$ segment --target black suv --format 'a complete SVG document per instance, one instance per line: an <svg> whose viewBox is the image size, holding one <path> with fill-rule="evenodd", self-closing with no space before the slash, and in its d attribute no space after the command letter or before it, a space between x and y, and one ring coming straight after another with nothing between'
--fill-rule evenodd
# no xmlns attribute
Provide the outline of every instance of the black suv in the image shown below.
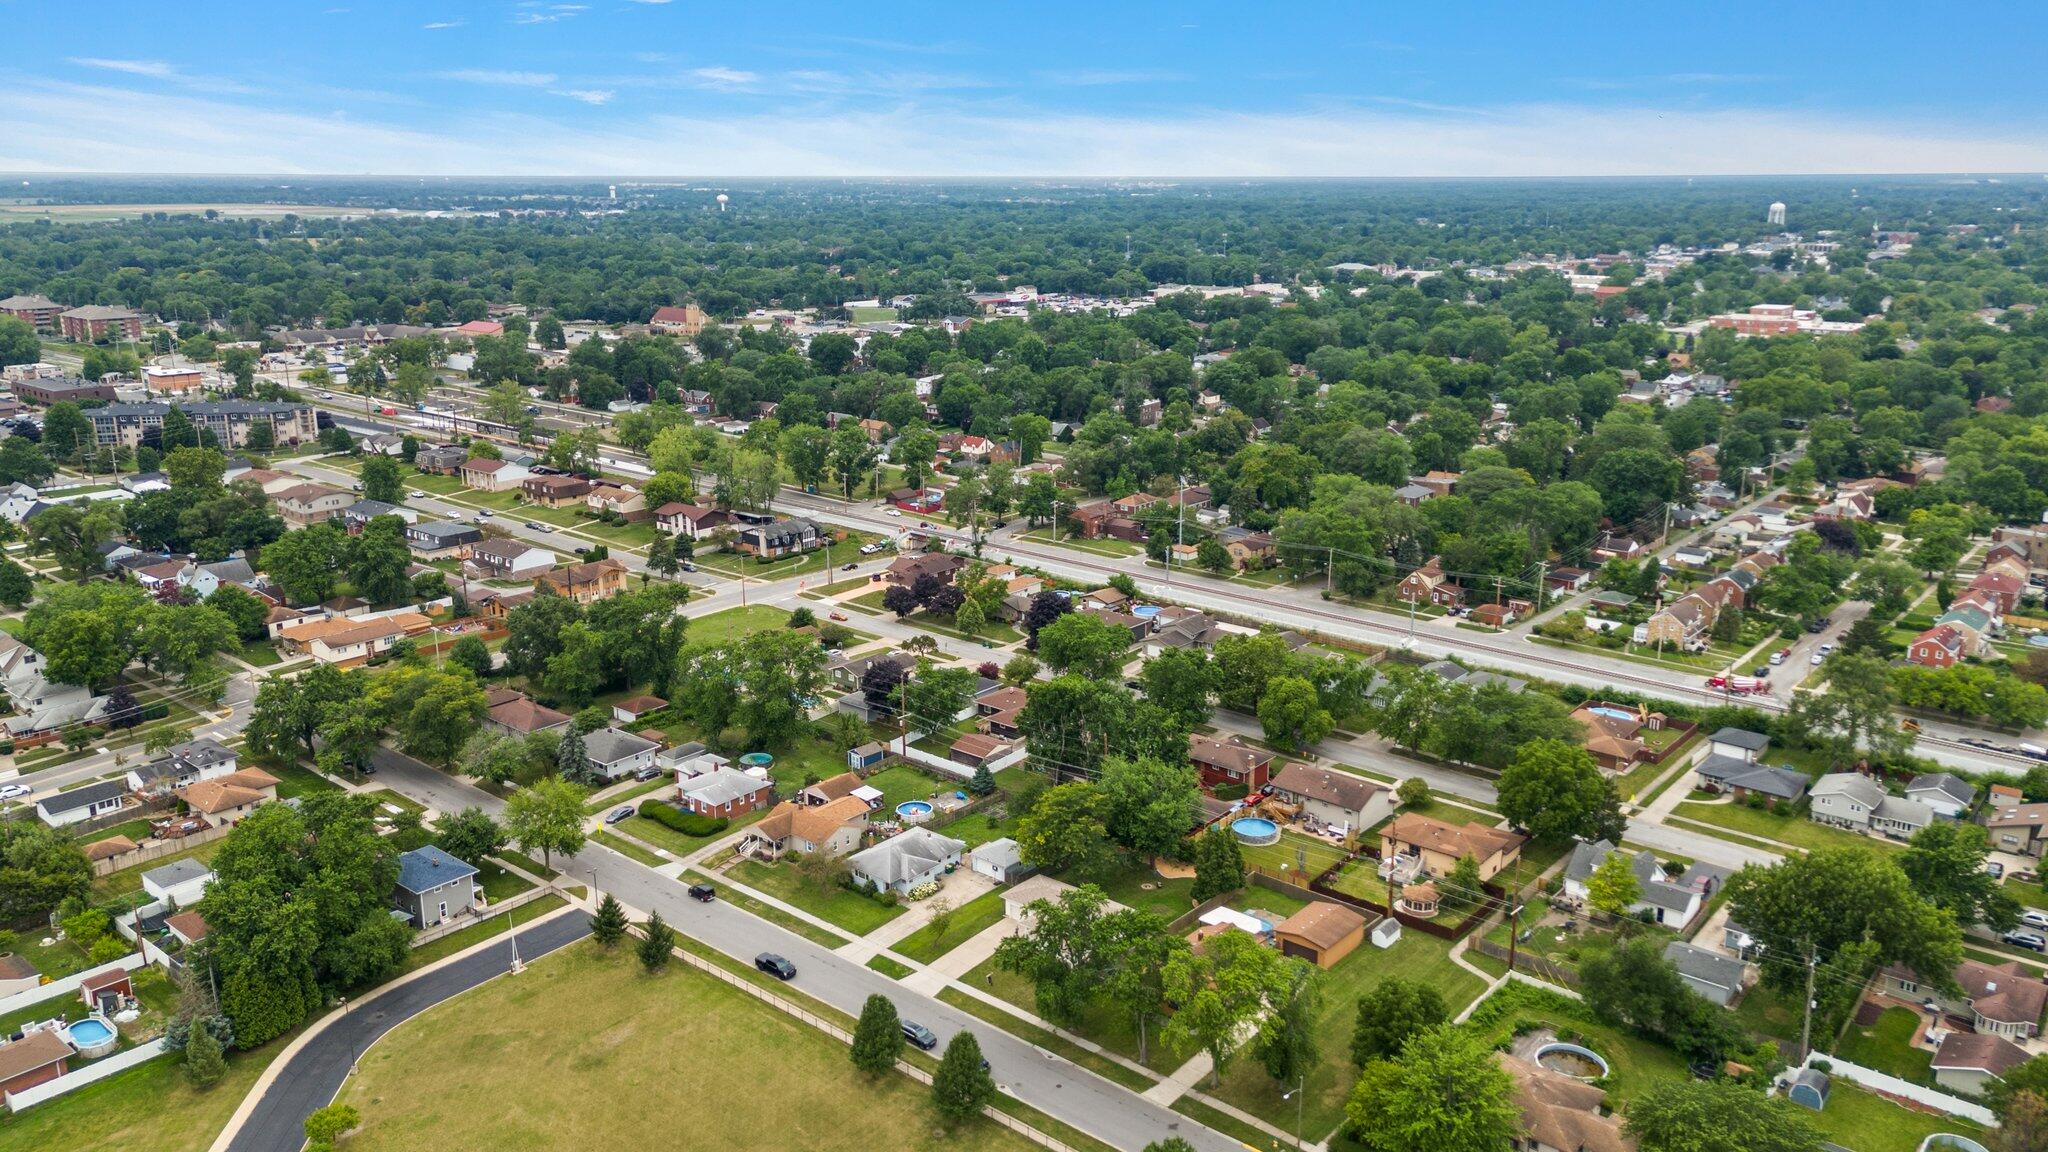
<svg viewBox="0 0 2048 1152"><path fill-rule="evenodd" d="M940 1039L931 1029L914 1022L906 1020L900 1022L901 1030L905 1039L911 1044L924 1051L930 1051L937 1047Z"/></svg>
<svg viewBox="0 0 2048 1152"><path fill-rule="evenodd" d="M710 884L702 883L692 884L688 889L688 896L701 902L711 902L715 896L715 890Z"/></svg>
<svg viewBox="0 0 2048 1152"><path fill-rule="evenodd" d="M771 953L762 953L756 957L754 963L757 969L785 981L792 980L796 974L796 967L784 957Z"/></svg>

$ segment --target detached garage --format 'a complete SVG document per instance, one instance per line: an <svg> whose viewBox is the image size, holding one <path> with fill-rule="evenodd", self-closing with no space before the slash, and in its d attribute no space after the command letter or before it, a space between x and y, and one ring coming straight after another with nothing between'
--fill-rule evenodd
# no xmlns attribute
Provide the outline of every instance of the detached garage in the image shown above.
<svg viewBox="0 0 2048 1152"><path fill-rule="evenodd" d="M1274 938L1284 955L1308 961L1324 969L1332 967L1360 945L1364 937L1366 924L1364 915L1344 905L1319 901L1310 904L1275 927Z"/></svg>

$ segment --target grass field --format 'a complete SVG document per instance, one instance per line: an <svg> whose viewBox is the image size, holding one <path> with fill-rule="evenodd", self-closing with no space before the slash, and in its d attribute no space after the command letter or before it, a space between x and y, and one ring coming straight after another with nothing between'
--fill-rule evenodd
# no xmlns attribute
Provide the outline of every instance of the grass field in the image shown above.
<svg viewBox="0 0 2048 1152"><path fill-rule="evenodd" d="M1785 815L1774 815L1767 810L1753 809L1740 803L1708 804L1689 799L1674 808L1673 816L1759 838L1777 841L1810 850L1846 847L1862 847L1896 851L1902 846L1895 842L1820 824L1809 819L1803 810Z"/></svg>
<svg viewBox="0 0 2048 1152"><path fill-rule="evenodd" d="M938 932L935 925L928 924L905 937L890 949L898 954L927 965L1001 920L1004 913L1001 891L990 891L957 907L942 933Z"/></svg>
<svg viewBox="0 0 2048 1152"><path fill-rule="evenodd" d="M651 1122L688 1131L690 1147L858 1152L881 1148L958 1152L1024 1152L1025 1141L984 1122L947 1134L934 1120L923 1089L905 1078L870 1079L854 1070L843 1045L708 975L675 966L660 976L647 976L625 948L609 954L586 942L533 963L519 978L496 980L403 1024L362 1056L361 1075L342 1094L366 1119L346 1143L351 1152L431 1148L446 1152L486 1152L561 1147L568 1132L575 1147L638 1147L647 1143ZM703 1086L714 1082L745 1086L706 1108Z"/></svg>
<svg viewBox="0 0 2048 1152"><path fill-rule="evenodd" d="M1982 1141L1983 1129L1962 1118L1930 1114L1908 1109L1837 1078L1830 1091L1825 1110L1806 1116L1832 1143L1861 1152L1916 1152L1927 1136L1937 1133L1954 1133Z"/></svg>
<svg viewBox="0 0 2048 1152"><path fill-rule="evenodd" d="M724 644L755 632L784 627L791 615L787 610L767 605L752 605L744 607L736 607L690 619L686 627L687 638L694 643Z"/></svg>
<svg viewBox="0 0 2048 1152"><path fill-rule="evenodd" d="M1321 1000L1312 1031L1321 1039L1317 1062L1308 1077L1302 1124L1308 1140L1318 1140L1342 1123L1344 1103L1357 1077L1350 1060L1348 1041L1356 1016L1358 996L1388 976L1397 975L1436 987L1453 1016L1485 991L1484 981L1449 960L1450 942L1408 930L1390 950L1362 945L1321 977ZM1297 1102L1281 1098L1293 1086L1276 1083L1256 1060L1247 1056L1231 1064L1218 1088L1204 1091L1288 1131L1296 1122ZM1255 888L1245 892L1244 902L1256 905L1269 894Z"/></svg>
<svg viewBox="0 0 2048 1152"><path fill-rule="evenodd" d="M1884 1009L1876 1024L1866 1028L1852 1024L1834 1052L1845 1060L1919 1084L1934 1086L1934 1078L1931 1068L1932 1053L1910 1046L1919 1021L1917 1014L1903 1006Z"/></svg>
<svg viewBox="0 0 2048 1152"><path fill-rule="evenodd" d="M731 880L789 904L856 936L863 936L902 915L902 906L886 907L864 895L836 886L826 889L804 882L792 864L771 865L752 860L742 860L724 873Z"/></svg>
<svg viewBox="0 0 2048 1152"><path fill-rule="evenodd" d="M278 1039L255 1053L238 1053L229 1058L227 1076L208 1090L195 1089L184 1077L177 1056L163 1056L18 1114L0 1113L0 1152L83 1152L115 1148L204 1150L221 1130L269 1062L287 1045L287 1039Z"/></svg>

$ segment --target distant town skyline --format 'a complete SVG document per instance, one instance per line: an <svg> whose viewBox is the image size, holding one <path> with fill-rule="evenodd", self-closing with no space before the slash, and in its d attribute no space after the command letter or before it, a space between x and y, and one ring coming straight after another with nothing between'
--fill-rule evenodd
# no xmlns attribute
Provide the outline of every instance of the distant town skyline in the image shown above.
<svg viewBox="0 0 2048 1152"><path fill-rule="evenodd" d="M11 6L5 76L15 109L0 133L0 171L695 175L733 178L981 176L1534 176L2021 172L2048 169L2047 83L2034 65L2048 37L2042 5L1994 4L1951 26L1921 7L1878 2L1828 13L1757 2L1668 8L1626 4L1248 8L1224 3L1052 5L1000 10L913 3L869 10L811 3L715 6L691 0L436 0L275 6L232 0L176 10L119 0L96 5L90 22L61 7Z"/></svg>

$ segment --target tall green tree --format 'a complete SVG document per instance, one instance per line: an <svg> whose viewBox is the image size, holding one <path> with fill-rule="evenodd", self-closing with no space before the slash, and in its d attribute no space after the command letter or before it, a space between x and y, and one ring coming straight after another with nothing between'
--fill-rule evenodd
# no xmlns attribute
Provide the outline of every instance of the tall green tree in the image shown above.
<svg viewBox="0 0 2048 1152"><path fill-rule="evenodd" d="M1441 995L1433 985L1399 976L1386 976L1358 998L1356 1021L1350 1051L1353 1063L1362 1069L1376 1061L1395 1060L1412 1037L1448 1022L1449 1014Z"/></svg>
<svg viewBox="0 0 2048 1152"><path fill-rule="evenodd" d="M850 1056L855 1067L873 1076L880 1076L893 1071L904 1050L904 1039L897 1010L889 997L874 993L865 1001L855 1028L850 1048Z"/></svg>
<svg viewBox="0 0 2048 1152"><path fill-rule="evenodd" d="M983 1067L984 1061L977 1039L971 1032L960 1031L948 1043L932 1082L932 1097L935 1108L946 1125L956 1127L978 1117L996 1098L996 1087L989 1070Z"/></svg>
<svg viewBox="0 0 2048 1152"><path fill-rule="evenodd" d="M1350 1135L1375 1152L1494 1152L1511 1147L1521 1134L1521 1116L1514 1102L1515 1081L1474 1031L1444 1025L1418 1034L1405 1043L1398 1060L1378 1060L1366 1065L1345 1107Z"/></svg>
<svg viewBox="0 0 2048 1152"><path fill-rule="evenodd" d="M571 856L582 848L585 838L582 825L582 808L586 792L581 787L558 778L545 778L513 794L506 804L505 825L507 834L526 850L542 850L545 864L552 868L552 854L557 851Z"/></svg>
<svg viewBox="0 0 2048 1152"><path fill-rule="evenodd" d="M1643 1152L1819 1152L1826 1144L1821 1132L1805 1118L1806 1114L1782 1097L1771 1097L1736 1081L1673 1079L1651 1086L1631 1101L1626 1114L1626 1130Z"/></svg>

